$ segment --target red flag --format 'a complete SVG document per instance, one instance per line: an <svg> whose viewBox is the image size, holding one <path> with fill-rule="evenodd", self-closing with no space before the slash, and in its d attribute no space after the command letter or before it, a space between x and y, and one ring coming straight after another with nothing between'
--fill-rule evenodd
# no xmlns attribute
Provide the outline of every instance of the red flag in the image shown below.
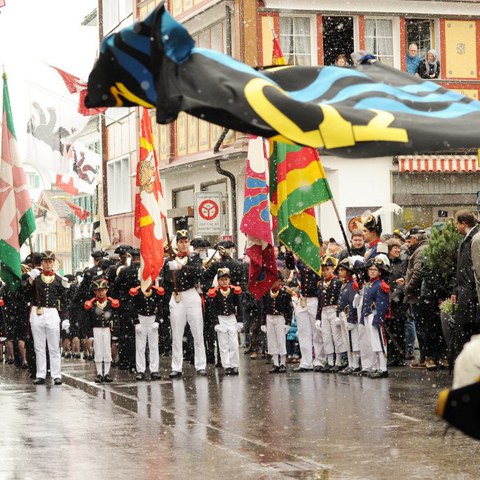
<svg viewBox="0 0 480 480"><path fill-rule="evenodd" d="M245 178L244 213L240 229L247 237L247 247L246 252L250 260L249 271L249 290L257 299L261 298L271 287L278 278L277 266L273 244L272 225L271 216L269 210L269 188L267 183L268 173L268 141L260 137L251 136L249 140Z"/></svg>
<svg viewBox="0 0 480 480"><path fill-rule="evenodd" d="M86 116L98 114L104 112L107 108L94 108L90 109L85 106L85 98L87 94L87 82L81 80L80 78L66 72L65 71L53 66L50 66L53 68L59 73L63 80L70 94L78 94L78 112L83 115Z"/></svg>
<svg viewBox="0 0 480 480"><path fill-rule="evenodd" d="M158 163L151 123L148 109L143 108L141 120L140 157L137 167L137 173L136 180L137 190L135 202L135 236L140 239L140 245L141 263L139 275L142 291L146 291L155 280L163 266L164 252L164 220L166 212L161 184L158 171Z"/></svg>
<svg viewBox="0 0 480 480"><path fill-rule="evenodd" d="M273 65L287 65L287 63L285 59L279 42L278 39L274 33L273 44L272 61Z"/></svg>
<svg viewBox="0 0 480 480"><path fill-rule="evenodd" d="M84 209L77 205L72 202L65 200L65 202L72 210L76 216L82 220L82 221L87 219L90 215L90 213L88 210Z"/></svg>

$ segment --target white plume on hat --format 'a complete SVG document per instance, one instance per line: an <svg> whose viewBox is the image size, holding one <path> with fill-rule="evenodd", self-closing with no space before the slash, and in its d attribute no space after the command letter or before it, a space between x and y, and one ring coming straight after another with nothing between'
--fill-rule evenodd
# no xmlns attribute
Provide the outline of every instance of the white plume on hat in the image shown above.
<svg viewBox="0 0 480 480"><path fill-rule="evenodd" d="M480 335L475 335L471 337L470 341L466 343L456 360L455 363L452 388L455 389L460 388L478 381L480 377Z"/></svg>

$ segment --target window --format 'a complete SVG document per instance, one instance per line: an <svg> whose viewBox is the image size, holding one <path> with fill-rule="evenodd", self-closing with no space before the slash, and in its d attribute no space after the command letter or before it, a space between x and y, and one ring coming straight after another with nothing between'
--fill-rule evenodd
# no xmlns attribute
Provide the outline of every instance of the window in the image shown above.
<svg viewBox="0 0 480 480"><path fill-rule="evenodd" d="M114 215L131 211L131 206L130 202L131 194L131 184L129 162L129 158L122 158L122 159L109 162L107 166L108 198L108 215Z"/></svg>
<svg viewBox="0 0 480 480"><path fill-rule="evenodd" d="M26 172L25 171L26 183L30 189L36 189L40 188L40 178L36 173Z"/></svg>
<svg viewBox="0 0 480 480"><path fill-rule="evenodd" d="M114 30L120 23L120 22L133 13L133 2L130 0L103 0L103 21L104 33L106 34Z"/></svg>
<svg viewBox="0 0 480 480"><path fill-rule="evenodd" d="M186 215L173 218L174 231L185 229L192 233L193 221L193 217L188 217L187 211L188 211L187 207L193 208L194 202L194 191L193 187L183 189L179 190L172 191L172 205L174 209L184 209Z"/></svg>
<svg viewBox="0 0 480 480"><path fill-rule="evenodd" d="M376 56L381 62L394 67L393 35L393 25L391 19L371 18L365 18L365 48L367 52Z"/></svg>
<svg viewBox="0 0 480 480"><path fill-rule="evenodd" d="M280 44L286 60L287 64L292 65L312 65L312 47L311 40L315 34L312 31L310 17L280 17Z"/></svg>
<svg viewBox="0 0 480 480"><path fill-rule="evenodd" d="M418 54L421 59L426 58L426 54L432 47L433 22L433 20L423 19L406 19L406 34L407 48L411 43L415 43L418 48Z"/></svg>

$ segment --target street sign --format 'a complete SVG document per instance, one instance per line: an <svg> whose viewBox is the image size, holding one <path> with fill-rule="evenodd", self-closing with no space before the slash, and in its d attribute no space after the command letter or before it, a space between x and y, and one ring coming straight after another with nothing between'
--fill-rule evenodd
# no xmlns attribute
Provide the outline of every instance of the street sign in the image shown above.
<svg viewBox="0 0 480 480"><path fill-rule="evenodd" d="M222 192L197 192L195 195L195 231L196 235L221 235L223 231L222 204Z"/></svg>

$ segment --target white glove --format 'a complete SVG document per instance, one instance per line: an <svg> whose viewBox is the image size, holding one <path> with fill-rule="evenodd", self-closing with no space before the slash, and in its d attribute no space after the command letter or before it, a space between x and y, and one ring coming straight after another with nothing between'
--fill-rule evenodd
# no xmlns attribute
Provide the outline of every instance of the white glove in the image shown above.
<svg viewBox="0 0 480 480"><path fill-rule="evenodd" d="M315 322L315 326L317 330L321 330L321 320L318 320L318 318Z"/></svg>
<svg viewBox="0 0 480 480"><path fill-rule="evenodd" d="M351 331L352 330L355 328L355 324L353 323L347 322L347 330Z"/></svg>
<svg viewBox="0 0 480 480"><path fill-rule="evenodd" d="M262 325L260 328L262 332L266 333L267 332L267 328L266 325Z"/></svg>
<svg viewBox="0 0 480 480"><path fill-rule="evenodd" d="M290 330L291 326L289 325L285 325L284 328L285 334L288 334Z"/></svg>
<svg viewBox="0 0 480 480"><path fill-rule="evenodd" d="M0 337L0 342L4 342L8 339L6 337Z"/></svg>
<svg viewBox="0 0 480 480"><path fill-rule="evenodd" d="M361 298L360 294L357 293L354 298L353 303L353 307L356 309L358 309L361 303Z"/></svg>
<svg viewBox="0 0 480 480"><path fill-rule="evenodd" d="M180 270L179 269L179 264L175 261L169 261L168 264L169 269L172 271Z"/></svg>
<svg viewBox="0 0 480 480"><path fill-rule="evenodd" d="M242 322L237 322L237 330L238 332L242 332L244 328L244 326Z"/></svg>
<svg viewBox="0 0 480 480"><path fill-rule="evenodd" d="M342 323L342 320L338 317L336 317L334 323L335 327L340 328Z"/></svg>
<svg viewBox="0 0 480 480"><path fill-rule="evenodd" d="M70 284L67 278L66 277L62 277L62 286L67 289L70 288Z"/></svg>
<svg viewBox="0 0 480 480"><path fill-rule="evenodd" d="M154 330L158 330L159 328L159 324L158 322L154 322L151 327L153 331Z"/></svg>
<svg viewBox="0 0 480 480"><path fill-rule="evenodd" d="M67 319L66 319L61 322L61 329L65 331L67 333L69 333L70 325L70 321Z"/></svg>
<svg viewBox="0 0 480 480"><path fill-rule="evenodd" d="M214 330L217 332L224 333L226 333L224 329L221 327L222 326L218 324L214 326Z"/></svg>
<svg viewBox="0 0 480 480"><path fill-rule="evenodd" d="M114 336L111 337L112 341L117 341L118 339L118 337ZM93 340L93 339L94 338L90 339Z"/></svg>
<svg viewBox="0 0 480 480"><path fill-rule="evenodd" d="M28 274L32 280L33 280L38 277L41 273L40 269L34 268Z"/></svg>

